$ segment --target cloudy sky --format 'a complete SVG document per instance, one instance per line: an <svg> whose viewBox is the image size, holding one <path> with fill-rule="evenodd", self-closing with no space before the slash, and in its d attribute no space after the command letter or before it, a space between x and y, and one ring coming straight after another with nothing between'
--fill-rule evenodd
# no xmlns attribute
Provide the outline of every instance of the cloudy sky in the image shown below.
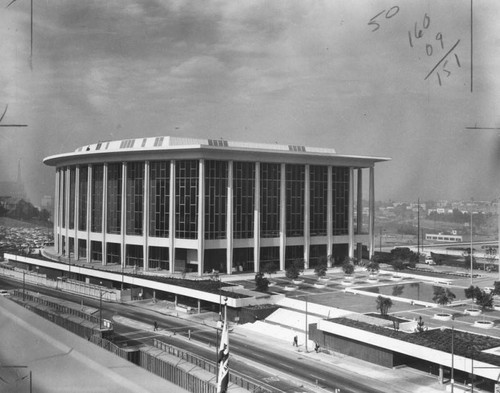
<svg viewBox="0 0 500 393"><path fill-rule="evenodd" d="M5 9L10 0L1 0L0 7L0 109L9 108L2 122L28 124L26 128L0 128L0 181L16 179L18 159L22 159L23 176L32 201L38 205L41 195L53 195L55 170L40 163L45 156L67 152L96 141L158 135L184 136L332 147L339 153L389 157L393 160L376 166L376 196L377 200L456 199L494 199L500 192L500 130L469 130L465 127L500 127L500 23L500 5L497 0L473 1L473 49L471 57L471 0L355 0L288 0L166 1L131 0L81 1L68 0L34 1L33 60L30 69L30 0L18 0Z"/></svg>

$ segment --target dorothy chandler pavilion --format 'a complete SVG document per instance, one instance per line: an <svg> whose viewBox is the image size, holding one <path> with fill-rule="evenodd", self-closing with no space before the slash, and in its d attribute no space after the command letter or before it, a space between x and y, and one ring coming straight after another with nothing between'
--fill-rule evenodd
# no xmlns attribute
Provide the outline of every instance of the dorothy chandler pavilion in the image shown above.
<svg viewBox="0 0 500 393"><path fill-rule="evenodd" d="M239 271L256 272L271 261L282 271L295 259L304 259L306 268L314 266L321 257L329 257L339 261L347 257L359 257L363 245L371 256L374 250L374 165L388 158L344 155L337 154L334 149L300 146L161 136L101 142L77 148L74 152L47 157L43 163L55 167L54 252L58 255L89 262L97 261L148 270L182 271L203 273L215 270L230 273ZM363 209L362 199L368 200L368 211ZM364 196L363 183L369 188ZM367 179L363 181L364 168Z"/></svg>

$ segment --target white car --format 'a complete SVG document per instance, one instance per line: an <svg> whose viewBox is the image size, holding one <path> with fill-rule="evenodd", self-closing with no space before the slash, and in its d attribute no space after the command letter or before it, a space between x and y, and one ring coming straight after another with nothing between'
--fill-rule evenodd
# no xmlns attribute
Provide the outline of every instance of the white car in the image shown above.
<svg viewBox="0 0 500 393"><path fill-rule="evenodd" d="M429 265L436 265L436 264L432 258L428 257L425 259L425 263Z"/></svg>
<svg viewBox="0 0 500 393"><path fill-rule="evenodd" d="M3 289L0 289L0 296L9 296L10 294L7 290Z"/></svg>

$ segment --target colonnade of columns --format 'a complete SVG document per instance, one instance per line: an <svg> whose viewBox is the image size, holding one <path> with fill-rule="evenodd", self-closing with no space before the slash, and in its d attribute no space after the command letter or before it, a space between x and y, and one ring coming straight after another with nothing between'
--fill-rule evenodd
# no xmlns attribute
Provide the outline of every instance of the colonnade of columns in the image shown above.
<svg viewBox="0 0 500 393"><path fill-rule="evenodd" d="M127 162L121 162L121 204L120 231L119 235L107 233L107 211L108 163L103 164L102 217L100 232L91 232L93 164L56 169L55 190L55 209L54 216L55 248L59 254L70 257L73 250L75 259L79 257L79 239L85 240L85 260L90 263L92 254L91 241L101 242L102 265L106 265L107 256L106 247L107 242L120 243L121 265L125 266L127 251L127 244L142 246L143 253L144 269L149 270L149 246L168 247L169 269L172 274L175 268L176 246L197 251L198 273L202 274L204 270L204 252L206 247L205 232L205 178L206 164L204 159L199 159L197 238L192 241L180 240L175 237L175 211L176 207L175 194L175 184L176 164L175 160L170 160L169 207L169 229L167 238L158 239L150 236L150 161L144 161L143 205L142 236L130 236L126 235L127 209ZM347 233L348 257L355 258L354 251L363 223L363 183L362 168L349 167L348 224ZM236 242L233 236L234 189L233 184L233 161L228 161L226 223L226 237L222 242L226 252L226 272L231 273L233 265L233 254ZM253 222L254 235L249 244L253 247L254 271L258 273L260 266L260 249L263 241L260 236L261 220L261 195L260 162L255 162L255 176ZM286 164L280 164L280 188L279 237L272 240L272 246L279 246L279 270L285 270L285 253L287 245L286 226ZM304 226L300 244L303 245L305 266L309 267L311 240L310 215L311 202L310 193L311 185L309 165L305 165L304 200ZM334 209L332 179L333 166L328 166L326 234L325 239L327 251L331 253L337 237L332 234ZM369 255L372 256L374 251L374 213L375 209L374 180L374 167L370 166L368 182L369 186L368 199L369 203L368 226L368 235L364 234L363 239L368 238ZM86 223L84 231L79 230L79 220L81 171L82 167L87 167L86 210ZM70 230L70 205L74 206L72 225ZM74 170L74 181L71 181L71 170ZM70 196L74 196L74 202L70 203ZM357 215L356 222L354 218L355 208ZM63 248L63 236L66 242ZM73 239L71 248L69 239ZM265 244L270 245L267 238ZM357 202L355 206L355 195Z"/></svg>

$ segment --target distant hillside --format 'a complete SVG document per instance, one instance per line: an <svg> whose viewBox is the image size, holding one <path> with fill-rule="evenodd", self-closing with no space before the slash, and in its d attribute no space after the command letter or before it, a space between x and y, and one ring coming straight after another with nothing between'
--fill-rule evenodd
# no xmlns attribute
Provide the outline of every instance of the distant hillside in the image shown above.
<svg viewBox="0 0 500 393"><path fill-rule="evenodd" d="M6 217L0 217L0 226L9 227L13 227L20 228L18 227L30 228L41 227L52 228L52 223L45 221L36 221L38 220L24 221L18 220Z"/></svg>

